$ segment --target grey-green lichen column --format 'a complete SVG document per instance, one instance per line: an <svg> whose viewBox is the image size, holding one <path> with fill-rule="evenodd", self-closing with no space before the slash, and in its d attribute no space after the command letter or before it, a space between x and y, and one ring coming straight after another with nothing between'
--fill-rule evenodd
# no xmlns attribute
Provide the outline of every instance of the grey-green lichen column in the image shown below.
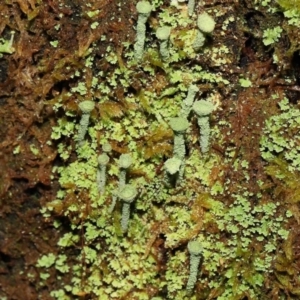
<svg viewBox="0 0 300 300"><path fill-rule="evenodd" d="M195 6L195 0L189 0L188 3L188 12L189 16L192 16L194 12Z"/></svg>
<svg viewBox="0 0 300 300"><path fill-rule="evenodd" d="M109 161L109 156L105 153L104 153L98 156L98 164L97 177L97 181L98 189L100 193L104 193L106 184L106 171L107 165Z"/></svg>
<svg viewBox="0 0 300 300"><path fill-rule="evenodd" d="M213 31L215 27L215 22L213 18L208 14L205 12L204 12L200 14L199 15L197 19L197 25L198 29L196 37L193 44L193 49L196 51L198 51L202 48L205 43L206 39L205 34L211 34Z"/></svg>
<svg viewBox="0 0 300 300"><path fill-rule="evenodd" d="M173 152L174 156L183 161L185 157L186 152L185 149L185 143L184 134L187 129L189 125L189 123L187 119L182 117L174 117L176 118L171 118L169 123L174 133L174 148Z"/></svg>
<svg viewBox="0 0 300 300"><path fill-rule="evenodd" d="M178 178L176 182L180 183L182 181L184 173L185 165L185 157L186 153L185 144L185 139L184 135L188 127L189 127L189 123L187 119L182 117L174 117L176 118L171 118L169 123L174 133L174 141L173 156L180 160L180 169L178 174Z"/></svg>
<svg viewBox="0 0 300 300"><path fill-rule="evenodd" d="M172 157L166 161L164 165L165 173L165 180L166 184L170 186L175 187L178 179L179 175L180 168L182 163L181 160L176 157Z"/></svg>
<svg viewBox="0 0 300 300"><path fill-rule="evenodd" d="M119 162L118 162L120 170L119 177L119 189L121 189L126 183L126 179L127 169L131 166L132 162L132 156L129 154L122 154L119 159Z"/></svg>
<svg viewBox="0 0 300 300"><path fill-rule="evenodd" d="M209 148L210 129L209 118L211 113L214 109L214 107L213 103L203 100L199 100L201 101L196 101L193 106L193 110L197 116L197 119L200 130L200 144L201 152L204 153L208 152Z"/></svg>
<svg viewBox="0 0 300 300"><path fill-rule="evenodd" d="M167 26L162 26L164 27L159 27L156 32L156 36L160 41L160 46L159 51L162 58L162 60L166 61L169 57L168 43L170 35L171 29L171 27Z"/></svg>
<svg viewBox="0 0 300 300"><path fill-rule="evenodd" d="M194 289L195 284L197 280L198 271L201 257L202 252L203 254L203 249L201 243L198 241L190 241L188 244L188 249L190 256L190 271L188 280L186 288L189 293Z"/></svg>
<svg viewBox="0 0 300 300"><path fill-rule="evenodd" d="M134 47L135 60L141 60L143 55L145 42L146 34L146 24L147 20L149 17L152 10L152 8L151 4L147 1L139 1L136 6L137 12L138 12L137 31L136 41Z"/></svg>
<svg viewBox="0 0 300 300"><path fill-rule="evenodd" d="M206 40L205 36L202 32L198 30L196 36L196 37L192 46L194 50L194 51L198 52L204 45Z"/></svg>
<svg viewBox="0 0 300 300"><path fill-rule="evenodd" d="M186 118L188 117L193 105L194 101L196 95L199 90L197 86L192 84L191 84L188 89L188 91L187 96L185 100L183 100L181 107L180 116Z"/></svg>
<svg viewBox="0 0 300 300"><path fill-rule="evenodd" d="M89 123L90 114L93 109L94 109L95 105L95 104L93 101L87 100L80 103L79 102L79 107L82 112L82 116L80 121L80 125L77 139L79 147L80 146L83 144L85 135L87 131Z"/></svg>
<svg viewBox="0 0 300 300"><path fill-rule="evenodd" d="M128 226L130 215L130 206L131 204L135 199L137 195L137 191L135 187L133 185L127 184L126 183L119 191L118 196L122 201L123 203L122 210L121 227L123 232L125 232L128 230Z"/></svg>

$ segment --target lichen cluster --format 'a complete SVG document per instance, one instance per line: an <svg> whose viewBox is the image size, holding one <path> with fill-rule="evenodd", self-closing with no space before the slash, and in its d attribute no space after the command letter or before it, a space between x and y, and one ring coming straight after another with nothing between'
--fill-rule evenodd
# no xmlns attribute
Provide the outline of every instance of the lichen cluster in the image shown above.
<svg viewBox="0 0 300 300"><path fill-rule="evenodd" d="M279 51L283 46L279 37L266 45L263 31L277 23L287 22L283 15L278 21L273 15L282 8L271 1L250 1L254 12L262 10L250 20L247 8L243 6L241 16L234 0L223 6L207 0L197 4L195 11L184 1L171 6L169 1L143 1L132 10L137 9L132 27L136 26L137 37L129 39L116 47L109 44L101 54L97 49L97 43L106 43L109 37L104 34L97 40L81 45L82 64L70 72L71 83L50 101L58 119L52 133L52 143L56 143L61 160L52 173L58 177L60 188L55 199L41 210L46 218L54 218L54 226L61 228L67 221L70 229L58 241L58 255L52 253L42 256L38 262L43 280L51 276L62 279L60 287L50 293L55 299L73 299L85 295L90 299L112 300L123 299L219 299L271 299L276 293L283 296L289 285L279 280L279 272L274 263L281 252L281 244L289 239L289 230L297 210L287 199L289 194L298 189L293 185L299 176L299 110L282 87L296 81L293 75L281 74L276 82L272 75L274 65L284 68ZM251 28L265 13L271 22L257 32L252 32ZM200 30L206 34L205 41L196 50L194 44ZM251 52L269 46L274 52L266 52L264 57ZM93 101L89 111L80 111L85 101ZM194 244L201 250L201 255L190 255ZM168 33L161 36L161 28L167 28ZM280 163L281 169L274 171L274 165ZM104 146L110 144L109 155ZM80 121L80 113L85 121Z"/></svg>

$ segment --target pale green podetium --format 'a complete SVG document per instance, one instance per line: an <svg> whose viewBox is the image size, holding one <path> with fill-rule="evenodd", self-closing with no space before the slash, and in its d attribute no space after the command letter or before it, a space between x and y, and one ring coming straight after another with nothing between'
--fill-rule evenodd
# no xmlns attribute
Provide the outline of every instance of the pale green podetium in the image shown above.
<svg viewBox="0 0 300 300"><path fill-rule="evenodd" d="M169 123L174 133L174 146L173 153L174 157L175 157L181 161L179 173L177 182L182 182L185 166L185 157L186 153L185 144L185 140L184 135L186 131L189 126L189 123L187 119L182 117L177 117L170 119Z"/></svg>
<svg viewBox="0 0 300 300"><path fill-rule="evenodd" d="M189 126L189 123L187 119L182 117L174 117L176 118L171 118L169 123L174 133L174 148L173 152L174 156L183 161L185 157L186 152L185 149L185 142L184 135L186 131Z"/></svg>
<svg viewBox="0 0 300 300"><path fill-rule="evenodd" d="M199 90L197 86L192 84L191 84L188 89L188 91L187 96L185 100L183 100L181 107L180 116L186 118L188 117L193 105L194 101L196 95Z"/></svg>
<svg viewBox="0 0 300 300"><path fill-rule="evenodd" d="M205 12L204 12L200 14L197 19L197 23L198 29L196 37L194 41L193 46L194 51L198 51L204 46L206 39L205 34L211 34L213 31L215 27L215 22L213 18L208 14Z"/></svg>
<svg viewBox="0 0 300 300"><path fill-rule="evenodd" d="M80 145L81 147L84 142L84 138L86 134L88 128L91 110L92 112L93 108L94 110L95 104L93 101L87 100L80 103L79 102L79 107L82 112L82 116L80 121L80 125L77 139L79 147Z"/></svg>
<svg viewBox="0 0 300 300"><path fill-rule="evenodd" d="M162 58L165 62L169 57L169 54L168 45L171 29L171 27L167 26L162 26L164 27L159 27L156 32L156 36L160 41L160 46L159 51Z"/></svg>
<svg viewBox="0 0 300 300"><path fill-rule="evenodd" d="M119 159L119 162L118 162L120 170L119 177L119 191L126 183L126 179L127 169L131 166L133 161L132 160L132 156L129 154L122 154Z"/></svg>
<svg viewBox="0 0 300 300"><path fill-rule="evenodd" d="M194 288L195 284L197 280L198 270L200 264L201 254L203 253L203 249L201 243L198 241L190 241L188 244L188 251L190 255L190 271L188 280L186 288L189 294Z"/></svg>
<svg viewBox="0 0 300 300"><path fill-rule="evenodd" d="M130 206L131 204L135 199L137 195L137 189L133 186L134 185L126 184L119 190L118 196L122 201L123 203L122 210L121 227L123 232L125 232L128 230L128 226L130 215Z"/></svg>
<svg viewBox="0 0 300 300"><path fill-rule="evenodd" d="M198 29L197 32L194 42L192 46L195 52L197 52L204 46L206 39L205 35L200 31Z"/></svg>
<svg viewBox="0 0 300 300"><path fill-rule="evenodd" d="M101 194L105 192L106 180L106 173L107 165L109 162L109 156L105 153L104 153L98 156L98 164L97 177L97 181L98 189Z"/></svg>
<svg viewBox="0 0 300 300"><path fill-rule="evenodd" d="M119 159L118 163L120 171L119 172L119 185L117 191L112 192L112 202L108 210L110 214L114 209L118 198L118 194L121 189L126 185L126 180L127 172L128 168L132 165L132 156L129 154L122 154Z"/></svg>
<svg viewBox="0 0 300 300"><path fill-rule="evenodd" d="M166 161L164 165L165 173L165 181L167 185L174 187L176 187L176 184L178 180L180 168L182 163L181 160L176 157L172 157Z"/></svg>
<svg viewBox="0 0 300 300"><path fill-rule="evenodd" d="M189 0L188 3L188 12L189 16L192 16L194 12L195 6L195 0Z"/></svg>
<svg viewBox="0 0 300 300"><path fill-rule="evenodd" d="M208 152L209 148L210 128L209 119L210 115L214 109L214 105L210 101L200 100L195 102L193 106L193 110L197 116L197 119L200 130L200 144L201 152L204 153Z"/></svg>
<svg viewBox="0 0 300 300"><path fill-rule="evenodd" d="M135 59L139 61L140 60L141 60L143 55L145 42L146 34L146 23L149 17L152 10L152 8L151 4L147 1L139 1L136 6L137 12L138 12L137 31L136 41L134 47L134 51Z"/></svg>

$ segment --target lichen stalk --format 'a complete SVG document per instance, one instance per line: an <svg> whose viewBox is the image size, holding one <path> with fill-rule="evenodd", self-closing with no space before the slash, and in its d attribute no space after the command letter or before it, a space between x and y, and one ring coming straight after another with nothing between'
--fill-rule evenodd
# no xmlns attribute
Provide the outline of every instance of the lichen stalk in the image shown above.
<svg viewBox="0 0 300 300"><path fill-rule="evenodd" d="M104 165L102 166L100 166L97 171L97 181L98 189L100 193L104 193L106 184L106 166Z"/></svg>
<svg viewBox="0 0 300 300"><path fill-rule="evenodd" d="M128 230L128 226L130 215L130 205L135 199L137 195L137 191L135 187L133 185L127 184L120 190L119 191L119 198L122 200L123 204L122 208L121 227L122 231L125 232Z"/></svg>
<svg viewBox="0 0 300 300"><path fill-rule="evenodd" d="M188 3L188 12L189 16L192 16L194 12L195 6L195 0L189 0Z"/></svg>
<svg viewBox="0 0 300 300"><path fill-rule="evenodd" d="M192 290L193 290L197 280L199 266L200 264L201 255L203 251L202 244L198 241L190 241L188 244L188 249L190 256L190 265L189 276L186 288L189 294Z"/></svg>
<svg viewBox="0 0 300 300"><path fill-rule="evenodd" d="M90 100L85 100L87 101L84 101L79 104L79 108L82 112L82 114L80 122L80 126L78 131L78 135L77 139L79 147L80 146L82 146L89 124L90 114L93 109L94 109L95 105L95 103L94 102Z"/></svg>
<svg viewBox="0 0 300 300"><path fill-rule="evenodd" d="M176 133L174 137L174 146L173 155L181 160L183 160L185 156L186 152L185 148L185 144L184 133Z"/></svg>
<svg viewBox="0 0 300 300"><path fill-rule="evenodd" d="M146 25L143 23L138 23L137 26L137 38L136 42L134 46L135 52L135 59L139 61L140 60L141 60L143 55L145 42L146 36Z"/></svg>
<svg viewBox="0 0 300 300"><path fill-rule="evenodd" d="M209 116L206 116L198 118L197 122L200 129L200 144L201 152L203 153L207 153L209 149L210 131Z"/></svg>
<svg viewBox="0 0 300 300"><path fill-rule="evenodd" d="M200 101L196 101L193 105L193 109L196 115L197 115L197 119L200 130L200 144L201 152L204 153L208 152L209 148L210 128L209 119L210 115L214 109L214 106L212 102L203 100L198 100Z"/></svg>
<svg viewBox="0 0 300 300"><path fill-rule="evenodd" d="M128 226L130 215L130 203L128 203L124 202L122 208L121 226L122 231L125 232L128 230Z"/></svg>
<svg viewBox="0 0 300 300"><path fill-rule="evenodd" d="M181 107L180 116L186 118L187 118L192 108L194 101L196 95L199 90L197 86L192 84L191 84L188 89L188 92L186 97L183 101Z"/></svg>
<svg viewBox="0 0 300 300"><path fill-rule="evenodd" d="M126 183L126 176L127 172L126 169L122 168L120 169L119 178L119 189L121 189Z"/></svg>
<svg viewBox="0 0 300 300"><path fill-rule="evenodd" d="M164 179L165 183L169 186L175 187L177 183L179 176L179 172L182 164L182 160L175 156L166 161L164 166L165 170L165 175Z"/></svg>
<svg viewBox="0 0 300 300"><path fill-rule="evenodd" d="M168 40L164 40L160 42L160 46L159 51L161 56L164 61L166 61L169 57L168 44Z"/></svg>
<svg viewBox="0 0 300 300"><path fill-rule="evenodd" d="M88 127L89 123L90 115L89 113L83 113L80 122L80 126L78 132L78 143L80 147L84 142L84 140Z"/></svg>
<svg viewBox="0 0 300 300"><path fill-rule="evenodd" d="M119 166L120 170L119 177L119 190L123 188L126 183L126 181L127 169L131 166L132 162L132 158L130 154L122 154L119 159Z"/></svg>
<svg viewBox="0 0 300 300"><path fill-rule="evenodd" d="M137 29L137 33L136 42L134 46L135 58L137 61L141 60L143 55L146 36L146 23L150 15L152 9L151 4L147 1L139 1L136 6L138 13Z"/></svg>
<svg viewBox="0 0 300 300"><path fill-rule="evenodd" d="M194 51L198 52L204 45L206 40L206 38L204 34L199 30L198 29L196 35L192 48L193 46Z"/></svg>
<svg viewBox="0 0 300 300"><path fill-rule="evenodd" d="M188 292L192 291L193 290L197 280L198 270L200 263L201 255L191 255L190 258L190 265L189 276L186 288Z"/></svg>

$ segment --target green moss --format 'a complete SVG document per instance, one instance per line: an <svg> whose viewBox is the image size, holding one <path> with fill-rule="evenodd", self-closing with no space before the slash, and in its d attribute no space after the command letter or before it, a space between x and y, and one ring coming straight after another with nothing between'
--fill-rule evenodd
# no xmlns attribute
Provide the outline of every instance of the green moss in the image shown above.
<svg viewBox="0 0 300 300"><path fill-rule="evenodd" d="M277 2L280 6L286 10L292 9L296 9L300 11L300 5L299 1L295 0L290 0L292 1L286 0L277 0Z"/></svg>

